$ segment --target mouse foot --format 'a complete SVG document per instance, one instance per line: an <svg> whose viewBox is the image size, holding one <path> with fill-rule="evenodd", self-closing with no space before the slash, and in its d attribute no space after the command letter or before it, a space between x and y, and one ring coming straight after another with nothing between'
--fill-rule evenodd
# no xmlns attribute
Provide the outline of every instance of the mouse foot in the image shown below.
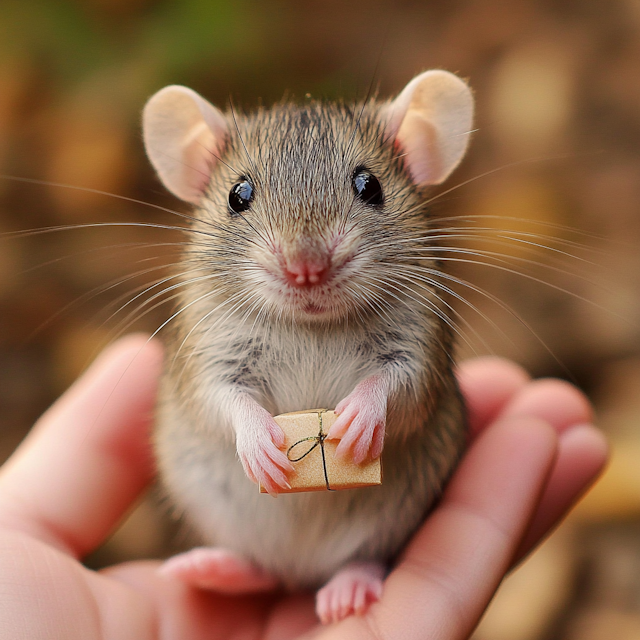
<svg viewBox="0 0 640 640"><path fill-rule="evenodd" d="M274 578L232 552L224 549L207 547L200 547L172 557L162 564L158 570L161 575L178 580L197 588L228 594L240 594L260 592L275 589L278 585L278 581Z"/></svg>
<svg viewBox="0 0 640 640"><path fill-rule="evenodd" d="M323 587L319 590L316 596L316 613L323 624L338 622L352 614L362 615L370 604L379 600L382 593L384 572L384 568L380 563L366 562L356 562L348 565L342 569Z"/></svg>
<svg viewBox="0 0 640 640"><path fill-rule="evenodd" d="M336 421L329 430L328 439L341 439L336 449L336 458L350 459L358 465L368 459L375 460L381 455L384 441L387 407L388 379L383 375L372 375L357 385L353 391L337 405L335 411L338 417Z"/></svg>
<svg viewBox="0 0 640 640"><path fill-rule="evenodd" d="M254 400L245 394L240 400L238 407L238 425L236 429L236 445L239 458L248 477L256 483L261 485L267 492L273 496L277 495L281 489L291 489L287 476L295 470L286 455L280 448L284 445L284 434L281 428L269 413Z"/></svg>

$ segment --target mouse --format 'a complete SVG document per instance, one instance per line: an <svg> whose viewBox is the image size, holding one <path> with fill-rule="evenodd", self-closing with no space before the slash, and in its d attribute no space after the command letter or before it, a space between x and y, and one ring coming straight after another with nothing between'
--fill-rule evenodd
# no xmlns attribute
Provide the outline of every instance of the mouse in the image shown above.
<svg viewBox="0 0 640 640"><path fill-rule="evenodd" d="M191 206L187 236L172 286L177 308L167 324L166 359L158 399L154 444L163 491L175 510L197 534L203 545L165 560L160 573L196 587L227 593L249 593L278 589L316 589L316 613L324 624L362 613L381 597L385 576L402 549L437 501L462 454L467 438L465 407L454 376L455 319L437 250L437 237L430 235L429 188L445 181L465 155L473 123L474 99L468 83L450 72L437 69L420 73L392 100L370 96L358 102L289 99L245 113L230 107L225 113L188 87L171 85L149 98L142 115L143 138L148 158L166 189ZM358 464L381 456L384 474L381 486L336 491L285 493L295 469L283 450L284 436L273 416L318 407L334 409L338 418L326 437L339 441L335 455ZM258 483L272 496L260 494Z"/></svg>

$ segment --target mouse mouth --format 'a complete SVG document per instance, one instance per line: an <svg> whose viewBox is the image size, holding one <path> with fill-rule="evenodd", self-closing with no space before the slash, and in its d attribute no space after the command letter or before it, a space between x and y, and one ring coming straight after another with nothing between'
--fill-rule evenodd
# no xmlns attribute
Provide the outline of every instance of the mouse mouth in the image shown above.
<svg viewBox="0 0 640 640"><path fill-rule="evenodd" d="M331 288L327 286L322 287L308 291L302 291L287 287L281 293L281 300L280 304L288 305L292 310L315 316L326 313L332 309L335 305L334 297L331 293Z"/></svg>
<svg viewBox="0 0 640 640"><path fill-rule="evenodd" d="M301 310L305 313L310 315L315 316L326 313L327 309L324 307L312 302L301 305Z"/></svg>
<svg viewBox="0 0 640 640"><path fill-rule="evenodd" d="M279 316L286 315L301 320L325 322L342 319L353 311L354 297L350 290L349 283L353 277L353 256L351 252L338 258L314 260L306 257L286 260L277 255L267 255L272 260L265 260L264 255L257 257L252 279L256 289L274 313Z"/></svg>
<svg viewBox="0 0 640 640"><path fill-rule="evenodd" d="M342 318L348 310L350 306L339 283L332 278L320 285L308 287L298 287L292 286L281 278L267 272L268 276L264 279L261 293L277 315L285 314L302 319L320 321Z"/></svg>

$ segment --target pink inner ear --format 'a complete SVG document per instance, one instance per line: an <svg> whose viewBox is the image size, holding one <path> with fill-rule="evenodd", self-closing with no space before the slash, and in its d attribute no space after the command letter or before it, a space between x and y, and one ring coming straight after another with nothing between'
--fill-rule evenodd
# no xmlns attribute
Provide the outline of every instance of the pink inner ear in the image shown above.
<svg viewBox="0 0 640 640"><path fill-rule="evenodd" d="M190 141L186 143L183 152L183 180L189 193L185 193L185 198L192 202L198 202L205 192L210 180L212 168L215 163L218 152L214 135L204 123L197 129L199 130L193 133Z"/></svg>
<svg viewBox="0 0 640 640"><path fill-rule="evenodd" d="M444 178L444 168L438 142L438 133L435 127L417 114L409 113L403 121L395 142L403 152L405 164L415 183L421 185L439 184Z"/></svg>

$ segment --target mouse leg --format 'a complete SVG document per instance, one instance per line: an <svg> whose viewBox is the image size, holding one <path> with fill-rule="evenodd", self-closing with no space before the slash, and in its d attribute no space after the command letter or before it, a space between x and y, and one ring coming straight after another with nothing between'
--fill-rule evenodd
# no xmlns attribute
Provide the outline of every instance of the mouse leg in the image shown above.
<svg viewBox="0 0 640 640"><path fill-rule="evenodd" d="M335 410L338 417L328 433L328 439L341 439L336 451L336 457L343 458L350 456L354 463L359 464L368 459L376 459L381 455L384 441L389 383L387 376L380 374L370 376L358 384L352 392L338 404Z"/></svg>
<svg viewBox="0 0 640 640"><path fill-rule="evenodd" d="M379 600L381 596L383 586L384 568L380 563L368 562L355 562L349 564L342 569L323 587L319 590L316 596L316 612L322 623L327 624L339 621L354 613L359 615L365 612L370 604Z"/></svg>
<svg viewBox="0 0 640 640"><path fill-rule="evenodd" d="M275 589L278 585L278 581L274 578L232 552L221 548L199 547L184 553L171 557L160 566L158 573L163 576L177 580L198 588L228 594L242 594L260 592Z"/></svg>

